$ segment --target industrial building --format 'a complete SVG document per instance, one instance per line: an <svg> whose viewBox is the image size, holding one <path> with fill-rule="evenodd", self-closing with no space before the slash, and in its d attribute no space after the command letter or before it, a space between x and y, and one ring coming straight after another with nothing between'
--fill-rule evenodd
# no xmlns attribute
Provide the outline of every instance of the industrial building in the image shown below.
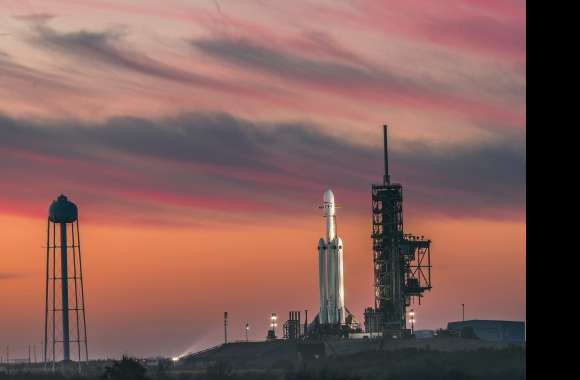
<svg viewBox="0 0 580 380"><path fill-rule="evenodd" d="M484 341L520 344L525 342L525 322L521 321L484 320L479 320L474 320L461 321L453 322L449 322L447 326L447 330L457 332L460 336L469 337L474 334L476 338Z"/></svg>

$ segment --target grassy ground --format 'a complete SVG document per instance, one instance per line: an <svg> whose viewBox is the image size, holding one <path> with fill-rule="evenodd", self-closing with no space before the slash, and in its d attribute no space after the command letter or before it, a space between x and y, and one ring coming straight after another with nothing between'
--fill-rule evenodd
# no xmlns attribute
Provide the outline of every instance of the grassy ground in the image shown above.
<svg viewBox="0 0 580 380"><path fill-rule="evenodd" d="M179 371L170 369L146 370L128 358L118 362L99 375L80 377L68 377L58 374L36 374L24 372L0 373L0 380L94 380L98 379L123 380L295 380L420 380L517 380L525 378L525 350L521 348L493 349L486 348L472 351L445 352L421 349L405 349L393 351L377 351L360 353L295 365L293 367L249 370L237 370L225 362L218 362L206 370L188 371Z"/></svg>

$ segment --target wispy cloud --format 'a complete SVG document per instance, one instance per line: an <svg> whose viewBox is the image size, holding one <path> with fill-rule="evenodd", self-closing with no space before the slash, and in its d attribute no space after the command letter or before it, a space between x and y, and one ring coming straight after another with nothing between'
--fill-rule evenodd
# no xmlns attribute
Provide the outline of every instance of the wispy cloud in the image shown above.
<svg viewBox="0 0 580 380"><path fill-rule="evenodd" d="M244 38L213 37L190 40L191 44L196 50L212 57L220 63L234 66L242 70L249 71L284 80L294 86L298 84L309 90L314 90L334 95L339 95L352 100L362 100L376 104L388 104L419 109L423 111L432 110L455 113L462 112L476 119L503 117L513 112L513 108L508 110L502 102L495 100L499 97L511 104L522 101L524 94L523 83L507 80L499 81L491 77L481 78L470 72L466 78L453 72L450 79L424 73L409 74L399 68L393 68L368 62L332 44L332 40L319 36L314 38L312 43L318 46L319 57L314 57L288 51L279 47L261 43Z"/></svg>
<svg viewBox="0 0 580 380"><path fill-rule="evenodd" d="M36 68L27 66L13 60L9 54L0 50L0 84L5 88L9 87L11 92L16 92L21 91L23 85L27 91L26 87L43 88L50 90L64 90L71 91L76 90L75 87L65 83L61 77L53 73L48 72L36 69Z"/></svg>
<svg viewBox="0 0 580 380"><path fill-rule="evenodd" d="M0 272L0 281L5 280L10 280L24 277L24 274L20 273L4 272Z"/></svg>
<svg viewBox="0 0 580 380"><path fill-rule="evenodd" d="M463 18L441 22L432 21L425 25L424 30L427 37L431 40L447 46L456 46L465 49L476 49L486 52L494 52L498 54L505 54L515 59L522 60L525 58L525 51L526 43L525 28L522 28L522 23L500 21L496 18L483 15L478 15L477 17L471 16Z"/></svg>
<svg viewBox="0 0 580 380"><path fill-rule="evenodd" d="M318 84L352 90L363 87L377 88L402 95L416 94L428 88L415 80L402 75L385 71L381 72L374 68L365 67L328 60L308 58L282 51L273 47L261 46L247 39L219 39L198 39L191 41L192 45L203 52L217 58L252 70L263 71L292 80L300 80L314 85Z"/></svg>
<svg viewBox="0 0 580 380"><path fill-rule="evenodd" d="M490 60L506 60L521 61L525 60L525 38L526 10L525 1L487 1L482 4L467 0L442 0L435 3L420 1L391 1L388 6L381 2L364 0L350 2L348 7L321 6L316 9L318 13L334 21L358 29L380 32L396 39L405 39L430 44L435 47L464 54L477 54Z"/></svg>
<svg viewBox="0 0 580 380"><path fill-rule="evenodd" d="M104 65L113 70L121 70L179 83L223 90L237 90L241 92L241 88L233 84L229 84L171 66L127 46L124 40L125 33L117 30L92 31L84 30L69 32L61 32L51 27L45 21L33 24L33 35L29 38L30 42L39 47L53 53L62 54L79 61L89 66Z"/></svg>
<svg viewBox="0 0 580 380"><path fill-rule="evenodd" d="M55 17L39 7L36 14L20 16L6 50L22 65L26 63L50 74L67 77L60 83L83 88L89 95L74 101L61 96L57 88L42 115L72 115L79 118L133 114L137 116L164 115L189 109L243 113L248 117L259 108L263 118L306 114L309 119L320 121L321 115L331 113L334 120L351 124L373 121L385 114L416 112L413 118L426 125L428 119L467 121L470 125L486 123L522 126L524 122L525 92L525 5L494 2L484 6L457 0L447 0L440 6L394 1L387 7L377 2L355 1L338 5L325 3L309 7L308 23L303 22L301 7L221 4L221 10L213 3L180 5L170 9L149 4L135 4L123 2L87 2L62 12L69 4L54 8ZM136 15L140 17L103 23L90 19L67 23L70 14L100 11L110 15ZM149 26L171 24L166 35ZM34 61L19 56L23 52L33 52ZM33 89L27 87L19 91L34 96ZM20 102L14 110L24 107ZM295 20L289 24L285 17Z"/></svg>

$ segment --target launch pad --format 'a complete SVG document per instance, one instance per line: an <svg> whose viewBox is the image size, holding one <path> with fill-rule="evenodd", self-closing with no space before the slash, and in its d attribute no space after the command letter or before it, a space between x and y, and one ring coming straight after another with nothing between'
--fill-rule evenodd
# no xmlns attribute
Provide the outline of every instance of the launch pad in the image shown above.
<svg viewBox="0 0 580 380"><path fill-rule="evenodd" d="M365 333L386 338L412 335L413 331L407 328L407 309L415 298L420 303L425 291L431 290L431 240L404 232L403 215L403 188L401 184L391 183L389 171L387 125L383 127L384 147L384 174L382 184L372 184L371 193L373 270L374 292L374 307L366 308L364 314ZM347 337L352 333L363 332L358 322L345 306L343 260L343 242L337 233L336 210L334 193L329 189L323 194L323 203L320 207L324 212L326 234L318 242L320 311L309 326L305 320L304 333L300 334L299 330L290 327L301 323L295 320L301 313L291 312L290 319L286 322L288 329L285 335L289 340L301 338L318 339L326 337ZM410 315L412 324L414 324L414 315Z"/></svg>

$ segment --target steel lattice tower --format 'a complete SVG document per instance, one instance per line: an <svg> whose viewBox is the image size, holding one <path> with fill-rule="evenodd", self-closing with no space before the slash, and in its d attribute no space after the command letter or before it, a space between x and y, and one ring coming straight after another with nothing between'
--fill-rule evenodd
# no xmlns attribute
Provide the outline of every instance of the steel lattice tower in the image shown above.
<svg viewBox="0 0 580 380"><path fill-rule="evenodd" d="M47 227L46 265L45 308L44 339L44 362L55 364L57 360L57 343L62 343L62 359L66 362L76 358L79 363L84 360L88 361L88 356L82 262L77 206L61 194L50 206ZM71 356L71 343L73 343L73 351L76 355ZM69 295L69 285L72 291Z"/></svg>
<svg viewBox="0 0 580 380"><path fill-rule="evenodd" d="M385 172L382 184L372 184L372 225L374 288L375 303L374 310L369 309L365 310L365 323L375 331L387 330L396 334L403 331L406 327L406 307L410 305L411 298L416 297L420 298L425 290L431 289L430 271L431 267L430 254L430 240L404 233L403 224L403 202L402 185L390 182L388 159L387 125L383 127L384 137L384 158Z"/></svg>

